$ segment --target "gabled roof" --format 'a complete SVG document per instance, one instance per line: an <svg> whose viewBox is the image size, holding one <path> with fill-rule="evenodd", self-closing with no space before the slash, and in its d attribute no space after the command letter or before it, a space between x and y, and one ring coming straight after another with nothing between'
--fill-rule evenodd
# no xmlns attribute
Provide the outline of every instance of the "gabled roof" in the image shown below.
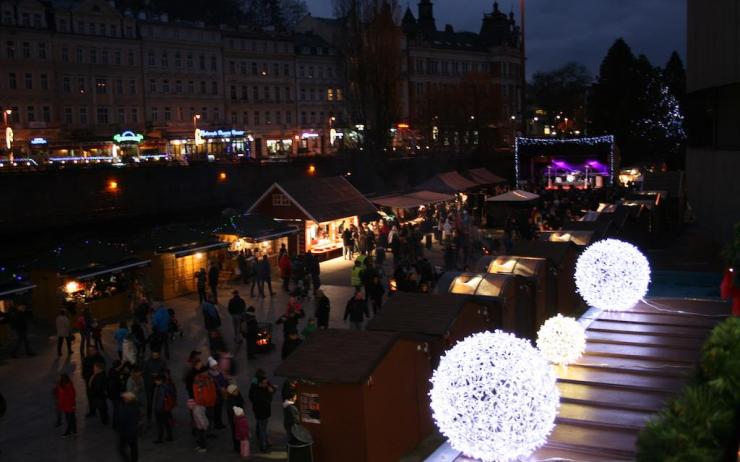
<svg viewBox="0 0 740 462"><path fill-rule="evenodd" d="M32 269L39 269L56 271L60 274L80 279L89 278L99 275L146 266L150 263L150 260L141 259L136 257L125 246L106 243L98 241L82 241L69 244L63 244L38 258L28 266Z"/></svg>
<svg viewBox="0 0 740 462"><path fill-rule="evenodd" d="M478 184L467 179L455 171L450 171L441 173L440 173L420 184L415 189L419 191L425 190L447 194L453 194L469 190L478 186Z"/></svg>
<svg viewBox="0 0 740 462"><path fill-rule="evenodd" d="M320 383L343 384L360 384L367 381L387 353L393 346L398 338L398 333L374 331L339 329L317 330L295 350L277 369L275 374L279 376L306 380Z"/></svg>
<svg viewBox="0 0 740 462"><path fill-rule="evenodd" d="M525 202L537 200L540 196L536 194L521 190L514 190L504 193L500 194L496 196L486 198L486 202Z"/></svg>
<svg viewBox="0 0 740 462"><path fill-rule="evenodd" d="M555 242L527 240L519 240L514 243L511 251L507 253L511 256L533 257L546 258L557 265L561 264L569 252L574 251L578 252L578 248L573 242Z"/></svg>
<svg viewBox="0 0 740 462"><path fill-rule="evenodd" d="M297 228L285 224L268 217L255 214L243 214L241 215L235 215L227 218L212 228L213 234L228 235L235 235L246 239L251 242L260 242L297 233Z"/></svg>
<svg viewBox="0 0 740 462"><path fill-rule="evenodd" d="M433 336L442 336L447 333L459 314L466 298L458 295L448 294L423 294L397 293L384 305L382 309L368 324L366 329L376 331L387 331L398 332L402 334L419 334Z"/></svg>
<svg viewBox="0 0 740 462"><path fill-rule="evenodd" d="M170 226L155 228L132 239L130 243L131 247L138 250L149 251L160 254L163 253L174 253L178 257L192 254L197 252L211 249L228 247L228 243L218 241L213 235L203 232L181 225L170 225Z"/></svg>
<svg viewBox="0 0 740 462"><path fill-rule="evenodd" d="M417 191L406 193L382 196L371 198L370 201L375 204L388 207L409 209L418 207L422 205L429 205L454 199L454 196L448 194L438 193L430 191Z"/></svg>
<svg viewBox="0 0 740 462"><path fill-rule="evenodd" d="M310 178L275 183L248 209L249 213L276 188L282 192L308 217L316 222L321 223L341 218L365 215L376 213L377 209L350 183L343 176L332 177Z"/></svg>
<svg viewBox="0 0 740 462"><path fill-rule="evenodd" d="M507 180L491 172L485 168L476 168L468 170L467 177L473 181L478 183L482 185L491 185L503 183L507 183Z"/></svg>

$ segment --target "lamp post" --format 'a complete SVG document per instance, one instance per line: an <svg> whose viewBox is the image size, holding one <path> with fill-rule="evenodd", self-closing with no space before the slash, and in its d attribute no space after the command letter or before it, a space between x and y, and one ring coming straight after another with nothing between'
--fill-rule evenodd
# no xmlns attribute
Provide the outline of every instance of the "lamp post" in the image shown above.
<svg viewBox="0 0 740 462"><path fill-rule="evenodd" d="M194 114L192 119L193 121L193 129L196 130L197 128L197 122L201 117L201 115L199 114Z"/></svg>
<svg viewBox="0 0 740 462"><path fill-rule="evenodd" d="M201 117L201 115L196 113L197 114L193 114L192 120L193 120L194 139L193 148L193 154L197 154L198 150L198 146L200 139L200 138L197 126L197 122Z"/></svg>
<svg viewBox="0 0 740 462"><path fill-rule="evenodd" d="M8 151L8 158L11 165L14 161L13 156L11 149L12 148L13 134L11 129L9 126L8 117L12 114L12 110L7 109L3 111L3 115L5 131L5 139L6 147Z"/></svg>

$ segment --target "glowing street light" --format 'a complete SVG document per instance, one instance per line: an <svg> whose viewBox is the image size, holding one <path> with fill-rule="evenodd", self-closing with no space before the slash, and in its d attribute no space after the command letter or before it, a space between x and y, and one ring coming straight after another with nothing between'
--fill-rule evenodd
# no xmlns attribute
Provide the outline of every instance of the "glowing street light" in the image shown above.
<svg viewBox="0 0 740 462"><path fill-rule="evenodd" d="M196 129L197 129L197 122L201 117L201 115L199 114L194 114L192 119L193 121L193 128Z"/></svg>

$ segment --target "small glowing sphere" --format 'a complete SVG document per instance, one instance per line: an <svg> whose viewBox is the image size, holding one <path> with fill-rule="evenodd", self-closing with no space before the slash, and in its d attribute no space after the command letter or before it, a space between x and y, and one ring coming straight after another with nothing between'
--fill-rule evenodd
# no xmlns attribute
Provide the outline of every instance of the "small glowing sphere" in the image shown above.
<svg viewBox="0 0 740 462"><path fill-rule="evenodd" d="M219 181L225 181L227 179L227 175L226 172L220 172L218 176Z"/></svg>
<svg viewBox="0 0 740 462"><path fill-rule="evenodd" d="M531 344L508 333L497 331L475 334L465 339L446 352L432 376L431 405L434 419L439 429L448 439L452 447L468 456L487 462L504 462L527 456L544 444L553 427L559 404L559 394L554 373L550 365Z"/></svg>
<svg viewBox="0 0 740 462"><path fill-rule="evenodd" d="M580 294L589 305L605 311L624 311L630 309L646 295L650 279L650 266L645 256L632 244L613 239L606 239L594 243L587 247L578 259L576 266L575 279L577 289Z"/></svg>
<svg viewBox="0 0 740 462"><path fill-rule="evenodd" d="M549 361L556 364L565 365L575 362L583 354L586 344L585 328L576 319L559 314L547 320L538 331L537 342L537 347L545 358Z"/></svg>
<svg viewBox="0 0 740 462"><path fill-rule="evenodd" d="M107 189L110 191L117 191L119 186L117 181L115 180L110 180L107 185Z"/></svg>

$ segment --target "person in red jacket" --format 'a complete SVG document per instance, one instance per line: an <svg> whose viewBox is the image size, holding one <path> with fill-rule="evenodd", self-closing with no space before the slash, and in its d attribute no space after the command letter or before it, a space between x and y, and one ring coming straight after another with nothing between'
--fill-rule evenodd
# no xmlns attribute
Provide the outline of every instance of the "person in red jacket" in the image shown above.
<svg viewBox="0 0 740 462"><path fill-rule="evenodd" d="M58 382L55 388L55 392L57 400L58 409L64 414L67 426L65 432L62 436L64 437L77 434L76 414L76 391L67 373L62 373Z"/></svg>
<svg viewBox="0 0 740 462"><path fill-rule="evenodd" d="M292 264L290 259L287 254L288 253L284 253L279 257L278 265L280 272L281 277L283 281L283 289L287 292L289 292L289 284L292 271Z"/></svg>

